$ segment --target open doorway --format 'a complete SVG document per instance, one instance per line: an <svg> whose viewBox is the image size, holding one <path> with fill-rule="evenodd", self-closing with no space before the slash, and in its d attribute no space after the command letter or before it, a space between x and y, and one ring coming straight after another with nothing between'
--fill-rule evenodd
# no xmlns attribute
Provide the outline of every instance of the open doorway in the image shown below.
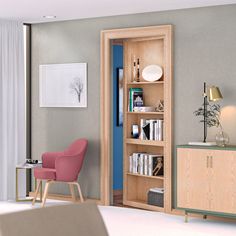
<svg viewBox="0 0 236 236"><path fill-rule="evenodd" d="M113 155L112 148L113 144L112 133L112 129L113 125L111 117L113 110L112 101L113 103L112 80L112 55L111 51L114 40L119 40L123 41L124 53L124 104L124 136L123 179L123 205L145 209L149 209L168 212L172 212L172 193L171 195L172 181L171 175L172 167L172 100L171 96L172 86L172 25L163 25L161 26L156 26L107 30L101 31L101 88L100 92L101 110L100 118L101 130L101 174L100 179L101 187L101 204L110 205L113 199L112 169ZM160 148L164 156L164 170L165 176L158 177L152 176L147 177L140 174L136 174L130 171L130 155L137 152L147 152L153 154L158 154ZM162 116L165 118L165 141L140 140L132 138L133 128L133 124L142 124L138 121L143 117L150 117L151 120L153 116L157 117ZM143 62L143 68L149 65L156 64L161 65L164 69L164 75L163 80L150 82L140 80L138 84L132 83L132 62L131 55L133 51L128 49L129 42L133 45L141 44L141 48L138 46L133 48L141 53L135 53ZM165 104L165 108L164 113L156 113L155 111L135 113L129 110L130 88L138 86L143 87L144 93L144 100L148 106L155 107L158 100L163 99ZM150 205L147 201L147 194L149 189L154 187L164 187L165 192L164 199L165 204L162 208ZM141 58L147 58L147 63Z"/></svg>
<svg viewBox="0 0 236 236"><path fill-rule="evenodd" d="M112 69L113 77L112 75L113 85L113 101L112 105L113 113L113 155L113 182L112 186L113 190L113 202L112 200L114 206L122 206L123 202L123 45L122 41L116 41L114 40L112 44Z"/></svg>

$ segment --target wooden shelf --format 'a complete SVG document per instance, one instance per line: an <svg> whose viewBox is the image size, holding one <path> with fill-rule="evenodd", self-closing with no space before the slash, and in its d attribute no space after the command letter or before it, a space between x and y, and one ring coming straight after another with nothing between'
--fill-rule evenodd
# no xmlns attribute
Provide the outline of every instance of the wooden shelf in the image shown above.
<svg viewBox="0 0 236 236"><path fill-rule="evenodd" d="M143 175L131 173L127 173L127 175L140 177L143 178L144 178L159 179L164 180L164 176L153 176Z"/></svg>
<svg viewBox="0 0 236 236"><path fill-rule="evenodd" d="M165 142L164 141L148 140L144 140L129 138L127 138L126 141L127 144L140 145L156 146L164 146L165 144Z"/></svg>
<svg viewBox="0 0 236 236"><path fill-rule="evenodd" d="M123 80L124 92L123 111L124 115L123 124L123 132L124 136L123 141L123 149L124 153L123 158L124 162L123 175L124 179L123 200L123 204L133 207L156 211L167 212L171 211L172 207L171 193L171 176L172 132L172 75L171 54L172 35L170 26L165 26L160 30L158 29L152 37L142 37L145 39L140 41L139 37L123 40L124 56L124 82ZM164 176L151 176L129 173L129 167L131 160L128 158L135 153L160 154L164 156L163 162L164 166ZM142 119L149 120L153 120L164 119L163 133L164 141L134 139L131 134L132 130L132 125L138 125L140 134ZM165 106L164 111L160 112L153 111L149 112L130 112L128 108L130 104L130 88L142 88L143 94L144 106L156 107L159 100L163 100ZM164 75L160 80L152 82L145 81L142 76L139 82L133 82L134 69L134 61L140 58L140 73L147 65L160 65L164 71ZM159 207L147 204L148 192L150 188L164 188L164 207Z"/></svg>
<svg viewBox="0 0 236 236"><path fill-rule="evenodd" d="M151 85L160 84L164 84L164 81L149 82L141 81L143 82L129 82L126 84L130 86L131 85Z"/></svg>
<svg viewBox="0 0 236 236"><path fill-rule="evenodd" d="M128 205L133 207L140 208L148 210L158 211L160 212L164 212L164 208L162 207L160 207L152 205L147 204L147 202L137 199L132 200L134 199L130 200L124 201L124 205Z"/></svg>
<svg viewBox="0 0 236 236"><path fill-rule="evenodd" d="M132 115L164 115L164 112L127 112L127 114Z"/></svg>

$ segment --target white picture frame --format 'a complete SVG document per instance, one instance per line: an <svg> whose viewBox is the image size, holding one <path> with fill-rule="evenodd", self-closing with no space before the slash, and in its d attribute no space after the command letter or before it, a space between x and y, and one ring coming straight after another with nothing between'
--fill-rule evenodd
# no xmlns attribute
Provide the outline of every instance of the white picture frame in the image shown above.
<svg viewBox="0 0 236 236"><path fill-rule="evenodd" d="M71 63L69 64L45 64L39 66L39 102L40 107L87 107L87 63Z"/></svg>

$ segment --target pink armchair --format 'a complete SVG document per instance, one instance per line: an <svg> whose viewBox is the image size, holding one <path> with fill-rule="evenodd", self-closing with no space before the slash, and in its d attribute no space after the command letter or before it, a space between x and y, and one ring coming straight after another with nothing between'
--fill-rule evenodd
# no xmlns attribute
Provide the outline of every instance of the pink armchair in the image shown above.
<svg viewBox="0 0 236 236"><path fill-rule="evenodd" d="M42 155L42 168L35 168L34 173L35 178L38 180L37 188L36 189L35 196L32 203L34 206L39 191L40 185L43 180L46 180L46 183L43 197L42 208L45 204L48 193L49 185L56 182L65 182L69 184L70 190L72 195L73 201L77 201L76 200L74 185L77 186L81 202L84 202L80 186L77 180L79 174L82 166L85 154L87 149L88 141L85 139L78 139L68 147L65 151L61 152L47 152Z"/></svg>

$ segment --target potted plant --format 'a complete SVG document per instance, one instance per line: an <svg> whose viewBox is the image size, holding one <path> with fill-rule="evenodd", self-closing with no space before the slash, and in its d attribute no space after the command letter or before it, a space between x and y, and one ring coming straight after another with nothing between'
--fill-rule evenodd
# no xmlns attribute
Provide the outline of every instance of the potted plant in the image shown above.
<svg viewBox="0 0 236 236"><path fill-rule="evenodd" d="M221 112L220 111L220 105L218 104L210 104L208 101L206 105L207 105L206 114L204 114L204 107L203 105L195 111L194 110L194 115L201 118L200 122L204 123L204 117L205 115L206 123L207 127L219 127L220 129L219 133L216 134L216 144L219 146L224 146L229 143L229 139L228 135L224 132L222 126L220 122L220 116Z"/></svg>

